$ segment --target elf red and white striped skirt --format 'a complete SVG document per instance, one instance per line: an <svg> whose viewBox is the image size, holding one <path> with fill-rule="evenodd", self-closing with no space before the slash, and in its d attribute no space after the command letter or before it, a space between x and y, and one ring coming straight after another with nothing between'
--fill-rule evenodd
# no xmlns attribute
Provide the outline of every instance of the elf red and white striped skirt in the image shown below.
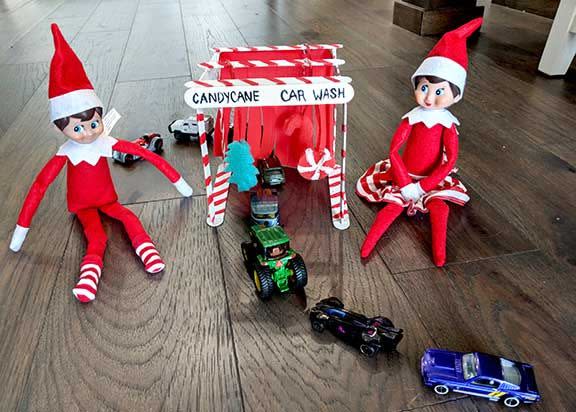
<svg viewBox="0 0 576 412"><path fill-rule="evenodd" d="M470 198L464 185L457 179L449 175L433 190L427 193L420 199L416 202L404 200L399 188L392 181L384 179L391 166L389 159L385 159L373 165L358 179L356 187L356 193L362 198L370 202L384 202L393 203L403 207L408 208L407 215L413 215L417 212L428 213L426 205L431 199L439 199L455 203L462 206L468 202ZM410 177L416 181L423 179L426 176L419 176L410 174ZM453 169L451 173L455 173L458 169Z"/></svg>

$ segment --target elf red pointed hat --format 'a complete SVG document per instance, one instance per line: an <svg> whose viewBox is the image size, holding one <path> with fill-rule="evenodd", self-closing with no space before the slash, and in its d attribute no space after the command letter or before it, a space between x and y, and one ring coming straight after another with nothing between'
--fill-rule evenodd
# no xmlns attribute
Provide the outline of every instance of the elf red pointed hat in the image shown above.
<svg viewBox="0 0 576 412"><path fill-rule="evenodd" d="M59 28L56 24L51 24L51 30L53 35L55 50L51 63L50 68L49 91L48 91L50 103L50 120L52 121L73 115L95 107L103 107L102 103L96 94L93 87L86 74L81 62L64 38Z"/></svg>
<svg viewBox="0 0 576 412"><path fill-rule="evenodd" d="M465 86L468 64L468 60L466 40L482 25L483 18L477 18L456 29L445 34L430 52L428 56L422 63L413 75L411 79L413 83L416 76L434 76L439 77L454 84L459 88L461 92L457 101L461 98Z"/></svg>

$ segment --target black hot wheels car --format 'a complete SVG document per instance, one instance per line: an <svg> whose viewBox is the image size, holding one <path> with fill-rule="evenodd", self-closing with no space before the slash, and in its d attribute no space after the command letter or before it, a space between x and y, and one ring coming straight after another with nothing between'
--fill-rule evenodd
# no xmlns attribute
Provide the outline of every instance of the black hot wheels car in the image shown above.
<svg viewBox="0 0 576 412"><path fill-rule="evenodd" d="M158 153L162 152L163 148L163 139L160 134L156 133L150 133L143 135L132 142L137 144L143 148L148 150L154 153ZM136 155L115 151L113 151L112 156L115 161L126 165L130 165L136 161L141 159L141 157Z"/></svg>
<svg viewBox="0 0 576 412"><path fill-rule="evenodd" d="M332 297L319 301L310 312L310 319L312 328L317 332L322 332L327 328L336 336L348 343L359 348L360 352L367 357L374 357L378 352L385 351L394 351L403 337L403 330L395 327L390 319L381 316L370 318L360 314L344 309L343 303L336 297Z"/></svg>
<svg viewBox="0 0 576 412"><path fill-rule="evenodd" d="M285 182L285 176L283 168L279 160L273 152L269 157L262 159L258 160L257 165L262 186L267 187L274 187L283 185Z"/></svg>

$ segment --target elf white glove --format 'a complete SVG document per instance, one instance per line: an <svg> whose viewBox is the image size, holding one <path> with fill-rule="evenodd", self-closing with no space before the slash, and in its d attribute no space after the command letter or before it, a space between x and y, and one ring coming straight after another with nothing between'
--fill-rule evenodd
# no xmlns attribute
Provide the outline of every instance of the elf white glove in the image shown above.
<svg viewBox="0 0 576 412"><path fill-rule="evenodd" d="M192 188L189 185L184 179L182 176L178 181L173 184L176 189L185 197L189 197L192 196L193 192Z"/></svg>
<svg viewBox="0 0 576 412"><path fill-rule="evenodd" d="M23 226L16 225L16 227L13 234L11 242L9 247L12 251L17 252L20 250L28 232L29 228L21 227Z"/></svg>
<svg viewBox="0 0 576 412"><path fill-rule="evenodd" d="M403 197L407 202L411 200L415 202L419 200L426 192L422 188L419 183L410 183L400 189L401 193Z"/></svg>

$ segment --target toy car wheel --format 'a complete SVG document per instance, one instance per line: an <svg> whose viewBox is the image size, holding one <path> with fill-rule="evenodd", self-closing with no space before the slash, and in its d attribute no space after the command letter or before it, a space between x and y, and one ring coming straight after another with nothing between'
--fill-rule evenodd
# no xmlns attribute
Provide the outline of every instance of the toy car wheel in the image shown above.
<svg viewBox="0 0 576 412"><path fill-rule="evenodd" d="M393 328L394 326L393 322L388 318L384 317L380 319L381 325L382 326L386 327L390 327Z"/></svg>
<svg viewBox="0 0 576 412"><path fill-rule="evenodd" d="M515 397L508 397L504 399L504 405L510 408L514 408L519 406L521 402L520 399L519 399Z"/></svg>
<svg viewBox="0 0 576 412"><path fill-rule="evenodd" d="M325 329L325 323L318 319L314 319L311 323L312 329L317 332L320 333L322 333Z"/></svg>
<svg viewBox="0 0 576 412"><path fill-rule="evenodd" d="M154 152L157 153L161 152L163 148L163 140L161 139L159 139L154 142Z"/></svg>
<svg viewBox="0 0 576 412"><path fill-rule="evenodd" d="M135 160L134 156L131 154L126 154L124 157L124 163L126 164L130 164L134 162Z"/></svg>
<svg viewBox="0 0 576 412"><path fill-rule="evenodd" d="M173 136L174 134L174 138L178 141L180 141L184 142L189 140L189 136L182 133L179 131L174 131Z"/></svg>
<svg viewBox="0 0 576 412"><path fill-rule="evenodd" d="M256 266L253 271L253 281L256 289L256 293L260 299L265 300L269 299L272 295L274 291L274 285L270 271L268 267L260 266Z"/></svg>
<svg viewBox="0 0 576 412"><path fill-rule="evenodd" d="M249 272L250 275L252 271L252 262L254 257L253 254L253 244L250 242L243 242L241 245L243 259L245 265Z"/></svg>
<svg viewBox="0 0 576 412"><path fill-rule="evenodd" d="M435 385L433 389L435 393L436 393L440 395L445 395L449 393L449 388L445 385Z"/></svg>
<svg viewBox="0 0 576 412"><path fill-rule="evenodd" d="M307 270L303 259L298 253L294 258L288 262L288 267L293 273L292 280L294 289L300 289L304 288L307 284Z"/></svg>
<svg viewBox="0 0 576 412"><path fill-rule="evenodd" d="M376 355L377 351L377 350L374 346L367 344L362 344L359 349L362 354L370 358L374 357Z"/></svg>

